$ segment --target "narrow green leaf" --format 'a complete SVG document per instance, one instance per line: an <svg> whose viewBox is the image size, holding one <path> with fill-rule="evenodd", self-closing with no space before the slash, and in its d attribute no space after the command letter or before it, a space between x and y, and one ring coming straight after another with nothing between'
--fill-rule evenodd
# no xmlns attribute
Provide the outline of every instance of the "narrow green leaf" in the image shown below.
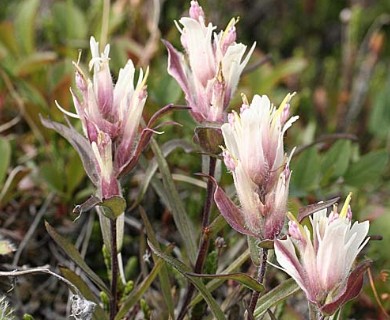
<svg viewBox="0 0 390 320"><path fill-rule="evenodd" d="M231 273L235 271L241 267L249 258L250 256L249 249L248 249L244 252L236 259L224 270L220 273ZM207 283L206 287L209 292L211 292L215 290L221 286L224 282L224 280L218 279L214 279ZM191 307L195 305L200 302L203 298L201 294L199 294L191 301L190 305Z"/></svg>
<svg viewBox="0 0 390 320"><path fill-rule="evenodd" d="M30 169L20 166L18 166L12 170L7 179L1 191L0 196L0 207L4 205L17 194L15 190L15 189L18 184L30 171Z"/></svg>
<svg viewBox="0 0 390 320"><path fill-rule="evenodd" d="M153 245L150 241L147 242L154 253L172 266L190 281L199 291L210 308L216 319L220 320L225 319L225 317L219 305L212 296L210 292L200 279L191 276L187 273L191 272L190 268L184 264L180 261L172 257L167 255L159 250L155 247Z"/></svg>
<svg viewBox="0 0 390 320"><path fill-rule="evenodd" d="M158 168L158 164L155 156L151 161L148 161L148 166L145 171L145 175L142 181L142 185L139 189L138 195L135 202L131 207L130 210L136 207L142 200L152 179ZM165 143L161 148L162 153L165 158L173 151L181 147L186 153L193 151L193 145L192 145L183 139L174 139Z"/></svg>
<svg viewBox="0 0 390 320"><path fill-rule="evenodd" d="M345 175L345 183L352 186L356 187L360 187L367 184L372 183L379 179L386 168L387 162L388 164L389 155L387 150L378 150L369 153L360 158L359 160L351 165Z"/></svg>
<svg viewBox="0 0 390 320"><path fill-rule="evenodd" d="M390 131L390 125L389 127L390 119L390 110L389 106L390 102L390 93L388 88L390 87L390 75L387 76L387 81L381 83L382 87L376 94L372 95L373 103L372 111L369 112L369 130L375 135L380 138L384 139L384 140L388 138Z"/></svg>
<svg viewBox="0 0 390 320"><path fill-rule="evenodd" d="M86 263L76 248L65 238L56 232L54 228L50 226L50 224L45 220L45 226L47 231L52 238L64 251L88 276L100 289L106 292L111 297L111 293L110 291L101 279Z"/></svg>
<svg viewBox="0 0 390 320"><path fill-rule="evenodd" d="M144 280L137 288L132 290L130 294L124 301L122 305L115 318L115 320L120 320L124 318L127 313L140 299L145 292L150 286L160 271L165 262L161 259L159 259L149 274Z"/></svg>
<svg viewBox="0 0 390 320"><path fill-rule="evenodd" d="M0 155L1 153L0 162L0 184L1 186L3 182L7 173L8 168L10 164L11 152L11 148L10 144L8 140L2 137L0 137Z"/></svg>
<svg viewBox="0 0 390 320"><path fill-rule="evenodd" d="M17 40L15 36L15 30L14 25L10 22L12 21L2 21L0 24L0 43L2 43L7 49L11 55L16 56L18 55L18 47Z"/></svg>
<svg viewBox="0 0 390 320"><path fill-rule="evenodd" d="M16 37L19 43L22 52L28 54L33 52L35 48L35 18L38 10L39 4L39 0L28 0L20 2L15 19L15 25Z"/></svg>
<svg viewBox="0 0 390 320"><path fill-rule="evenodd" d="M96 297L92 292L88 286L83 280L81 277L71 270L65 267L59 267L59 268L64 278L68 280L79 289L84 298L95 303L96 303L96 305L93 318L96 320L103 320L108 319L107 315L101 307L99 303L99 301Z"/></svg>
<svg viewBox="0 0 390 320"><path fill-rule="evenodd" d="M174 311L174 305L171 293L171 288L168 271L166 264L164 264L159 274L159 278L164 299L170 316L173 320L175 318ZM140 207L140 212L142 220L143 220L147 236L150 242L157 248L161 250L160 246L155 235L152 225L151 225L146 213L142 207ZM154 255L153 258L154 262L157 263L157 260Z"/></svg>
<svg viewBox="0 0 390 320"><path fill-rule="evenodd" d="M256 319L260 319L261 316L270 308L276 305L291 295L301 289L299 287L293 279L288 279L266 294L259 298L257 305L258 306L255 310L254 315Z"/></svg>
<svg viewBox="0 0 390 320"><path fill-rule="evenodd" d="M196 246L196 238L194 233L194 229L190 220L185 210L185 208L181 198L180 197L175 186L169 169L168 164L161 150L156 141L152 137L151 142L151 147L156 157L164 185L167 190L168 199L175 223L178 230L184 243L185 248L189 258L192 263L194 263L196 258L197 251Z"/></svg>
<svg viewBox="0 0 390 320"><path fill-rule="evenodd" d="M34 52L27 56L22 60L20 64L18 64L15 70L15 74L19 76L24 77L31 75L38 70L41 69L49 64L54 63L57 59L57 53L48 51L46 52Z"/></svg>
<svg viewBox="0 0 390 320"><path fill-rule="evenodd" d="M220 279L225 281L228 280L233 280L238 282L250 289L256 291L261 292L264 290L264 286L257 281L253 278L246 274L242 273L219 274L198 274L190 272L189 271L188 275L192 277L195 277L211 279Z"/></svg>

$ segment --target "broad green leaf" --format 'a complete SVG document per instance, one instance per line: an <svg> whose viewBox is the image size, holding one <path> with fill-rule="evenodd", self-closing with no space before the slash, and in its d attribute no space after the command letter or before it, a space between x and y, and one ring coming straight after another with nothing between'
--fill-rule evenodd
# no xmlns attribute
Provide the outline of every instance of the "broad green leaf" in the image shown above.
<svg viewBox="0 0 390 320"><path fill-rule="evenodd" d="M369 128L372 133L379 137L384 139L388 138L390 131L390 125L389 127L390 119L390 107L389 109L390 101L390 94L389 90L390 82L390 75L389 75L386 82L383 83L383 87L378 94L372 96L374 99L372 112L369 113L370 118L369 121Z"/></svg>
<svg viewBox="0 0 390 320"><path fill-rule="evenodd" d="M12 170L2 188L0 195L0 207L4 205L10 200L17 194L15 190L15 189L20 181L30 172L30 169L20 166L18 166Z"/></svg>
<svg viewBox="0 0 390 320"><path fill-rule="evenodd" d="M60 266L59 268L64 278L68 280L79 289L84 298L95 303L96 303L96 305L93 318L96 320L103 320L108 319L107 315L101 307L99 303L99 301L82 278L73 271L65 267Z"/></svg>
<svg viewBox="0 0 390 320"><path fill-rule="evenodd" d="M270 308L276 305L290 296L296 292L300 289L299 287L293 279L288 279L269 292L259 298L257 305L258 307L256 308L254 313L255 319L261 319L261 316Z"/></svg>
<svg viewBox="0 0 390 320"><path fill-rule="evenodd" d="M185 248L189 258L191 262L195 262L197 252L196 245L196 240L194 232L194 228L187 214L183 203L174 184L167 162L161 150L156 141L152 137L151 142L151 147L156 157L164 185L168 192L166 193L176 226L179 232L184 243Z"/></svg>
<svg viewBox="0 0 390 320"><path fill-rule="evenodd" d="M67 2L58 2L54 3L51 9L53 17L54 22L53 29L56 35L60 36L58 40L62 42L70 42L73 40L83 40L87 38L88 27L86 18L81 10L77 6L77 2L73 1L69 1Z"/></svg>
<svg viewBox="0 0 390 320"><path fill-rule="evenodd" d="M206 287L201 280L188 275L189 272L191 272L190 268L180 261L162 252L155 247L153 245L150 241L147 242L154 253L168 263L178 271L190 281L199 291L210 308L216 319L220 320L225 319L224 315L218 304L212 296L210 292Z"/></svg>
<svg viewBox="0 0 390 320"><path fill-rule="evenodd" d="M51 237L64 251L87 275L100 289L106 292L111 297L111 293L110 291L101 279L86 263L76 248L65 238L55 231L55 229L45 220L45 226L47 231Z"/></svg>
<svg viewBox="0 0 390 320"><path fill-rule="evenodd" d="M130 309L139 301L145 292L150 286L156 277L159 273L164 263L163 259L159 259L149 274L147 278L145 278L143 282L136 288L132 290L130 294L124 301L115 318L115 320L122 320Z"/></svg>
<svg viewBox="0 0 390 320"><path fill-rule="evenodd" d="M320 169L320 160L319 156L315 147L312 147L302 152L299 156L292 161L291 166L292 171L293 171L291 179L291 187L295 192L299 194L309 192L318 188Z"/></svg>
<svg viewBox="0 0 390 320"><path fill-rule="evenodd" d="M117 218L125 211L126 207L126 202L124 198L120 196L113 196L113 197L106 199L105 199L98 205L101 205L106 210L103 210L105 215L109 218L111 219L115 219Z"/></svg>
<svg viewBox="0 0 390 320"><path fill-rule="evenodd" d="M189 272L188 275L192 277L204 278L211 279L220 279L225 281L228 280L233 280L238 282L250 289L256 291L261 292L264 290L264 286L257 281L253 278L246 274L242 273L217 274L198 274Z"/></svg>
<svg viewBox="0 0 390 320"><path fill-rule="evenodd" d="M11 147L9 142L6 138L0 137L0 155L1 153L0 162L0 186L2 185L8 170L10 164L11 154Z"/></svg>
<svg viewBox="0 0 390 320"><path fill-rule="evenodd" d="M161 286L161 290L170 316L174 319L174 305L171 293L171 285L169 280L168 267L164 264L159 274L159 278ZM140 211L141 217L143 221L147 236L150 242L157 248L161 250L160 246L158 242L152 226L148 218L146 213L142 207L140 207ZM157 260L154 255L153 258L154 262L157 263L158 258Z"/></svg>
<svg viewBox="0 0 390 320"><path fill-rule="evenodd" d="M369 153L360 158L357 162L351 164L348 170L345 175L345 183L351 186L357 187L361 187L365 185L374 183L379 179L386 168L387 162L388 164L389 155L387 150L378 150Z"/></svg>
<svg viewBox="0 0 390 320"><path fill-rule="evenodd" d="M42 163L40 166L40 176L48 185L51 189L61 194L63 194L64 190L64 184L65 180L63 176L64 172L64 171L59 169L57 164L54 162L48 162L46 163Z"/></svg>
<svg viewBox="0 0 390 320"><path fill-rule="evenodd" d="M307 60L300 57L294 57L277 64L274 68L267 65L264 65L260 68L249 74L248 79L250 82L252 88L255 88L255 92L271 92L275 85L276 85L288 76L302 72L306 68L307 64Z"/></svg>
<svg viewBox="0 0 390 320"><path fill-rule="evenodd" d="M348 167L350 161L351 155L352 150L351 145L352 144L350 140L337 140L333 145L326 153L322 158L321 165L321 172L323 177L330 177L337 178L344 175Z"/></svg>
<svg viewBox="0 0 390 320"><path fill-rule="evenodd" d="M20 2L15 19L15 29L16 37L19 43L20 48L23 53L28 54L32 53L35 49L35 31L36 29L35 24L35 20L39 5L40 1L38 0L27 0Z"/></svg>

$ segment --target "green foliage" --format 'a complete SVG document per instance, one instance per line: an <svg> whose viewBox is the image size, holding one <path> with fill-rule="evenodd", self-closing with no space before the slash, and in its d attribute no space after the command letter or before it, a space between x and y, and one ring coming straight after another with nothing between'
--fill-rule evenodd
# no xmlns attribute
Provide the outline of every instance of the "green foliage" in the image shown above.
<svg viewBox="0 0 390 320"><path fill-rule="evenodd" d="M298 286L293 279L289 279L284 281L278 286L267 293L260 298L258 302L259 307L255 310L254 314L255 318L260 316L267 312L267 308L268 309L277 304L281 301L285 300L286 298L299 290Z"/></svg>
<svg viewBox="0 0 390 320"><path fill-rule="evenodd" d="M291 181L291 187L294 193L298 193L298 195L302 195L305 191L308 192L318 189L320 178L320 158L316 148L312 147L302 152L302 154L298 156L291 166L291 169L293 173Z"/></svg>
<svg viewBox="0 0 390 320"><path fill-rule="evenodd" d="M7 173L8 168L9 168L11 157L11 148L10 144L7 139L0 137L0 152L1 156L0 161L0 185L2 184Z"/></svg>
<svg viewBox="0 0 390 320"><path fill-rule="evenodd" d="M345 180L346 184L356 187L363 187L363 186L376 183L382 176L382 175L386 169L386 167L389 158L389 154L387 150L377 150L365 155L351 165L345 175Z"/></svg>
<svg viewBox="0 0 390 320"><path fill-rule="evenodd" d="M110 295L110 292L104 283L101 279L86 263L72 243L68 240L56 232L54 228L50 226L50 224L46 222L45 225L47 231L52 238L64 251L69 257L73 261L80 267L97 286L108 294Z"/></svg>

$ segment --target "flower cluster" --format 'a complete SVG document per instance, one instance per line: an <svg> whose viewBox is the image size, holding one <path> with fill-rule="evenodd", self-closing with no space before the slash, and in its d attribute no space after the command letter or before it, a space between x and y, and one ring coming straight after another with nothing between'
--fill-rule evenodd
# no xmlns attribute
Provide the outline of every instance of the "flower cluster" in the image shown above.
<svg viewBox="0 0 390 320"><path fill-rule="evenodd" d="M208 122L222 123L225 119L225 109L227 108L237 86L241 74L255 47L255 43L244 59L246 46L240 43L236 43L236 32L235 25L238 21L233 18L225 30L218 33L213 32L217 28L210 23L206 24L204 12L197 1L191 1L191 7L189 11L189 17L184 17L179 20L182 27L176 24L181 33L181 42L186 52L187 60L169 42L165 41L169 56L168 63L168 73L174 77L184 92L186 101L191 108L191 112L195 120L201 123Z"/></svg>
<svg viewBox="0 0 390 320"><path fill-rule="evenodd" d="M366 263L353 269L353 264L358 254L368 242L367 234L369 229L369 221L355 222L351 227L352 212L349 205L351 197L350 194L339 214L336 207L327 217L327 210L324 209L314 213L313 218L310 219L312 231L306 226L302 225L290 214L289 235L286 240L275 240L275 252L277 260L283 269L287 273L295 280L305 293L308 300L315 304L323 314L333 314L342 304L356 296L360 291L363 283L362 278L367 267Z"/></svg>
<svg viewBox="0 0 390 320"><path fill-rule="evenodd" d="M235 112L229 114L229 122L222 125L222 131L226 147L223 152L225 164L233 175L234 182L241 205L241 209L236 208L234 204L226 196L220 188L216 188L215 201L221 212L234 229L242 233L262 239L273 239L278 236L284 224L290 177L289 161L284 152L283 136L286 131L298 117L289 117L290 100L292 95L288 94L278 109L273 106L267 96L255 96L250 104L245 98L239 115Z"/></svg>
<svg viewBox="0 0 390 320"><path fill-rule="evenodd" d="M107 199L111 197L120 195L120 189L118 181L119 177L131 170L150 137L152 130L144 129L139 137L138 133L143 109L147 95L146 87L147 71L145 77L140 69L139 77L136 85L134 87L134 80L135 68L133 62L129 60L124 68L119 71L118 81L114 87L109 66L109 45L106 46L103 52L99 55L99 43L91 36L90 44L92 56L89 66L93 71L93 80L89 79L84 73L77 63L76 68L75 80L78 92L71 91L77 114L69 112L58 106L68 116L81 119L85 139L71 126L67 127L43 118L43 124L56 130L71 142L79 153L87 173L98 190L98 196L103 199Z"/></svg>

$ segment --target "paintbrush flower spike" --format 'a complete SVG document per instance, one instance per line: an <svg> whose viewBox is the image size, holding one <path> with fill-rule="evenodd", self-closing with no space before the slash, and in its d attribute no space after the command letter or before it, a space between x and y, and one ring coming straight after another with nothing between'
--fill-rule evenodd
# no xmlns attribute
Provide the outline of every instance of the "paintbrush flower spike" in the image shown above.
<svg viewBox="0 0 390 320"><path fill-rule="evenodd" d="M120 69L118 79L115 85L112 80L109 64L109 54L110 48L107 44L102 53L99 53L99 43L91 36L90 43L92 58L89 64L89 69L93 71L93 76L92 80L84 73L78 63L74 64L76 69L75 76L76 92L71 91L76 111L76 114L68 112L57 104L60 109L67 115L81 120L86 141L71 127L67 128L59 124L55 124L47 120L43 120L44 124L56 130L63 135L73 144L80 155L87 173L98 189L98 195L104 199L121 194L118 181L119 177L130 171L135 164L142 150L147 144L153 131L147 127L139 135L141 118L147 95L146 82L148 70L144 76L142 68L139 73L138 80L135 85L135 68L133 62L129 59L124 68Z"/></svg>
<svg viewBox="0 0 390 320"><path fill-rule="evenodd" d="M223 123L226 116L225 112L235 91L242 72L255 48L255 43L244 58L247 46L236 42L236 31L235 26L239 19L233 18L223 32L215 33L216 27L210 23L206 23L205 14L197 1L191 1L191 6L189 12L189 17L183 17L176 24L181 34L181 43L185 51L185 56L177 51L169 42L164 41L168 51L168 73L174 77L184 92L187 103L195 120L200 123L214 122Z"/></svg>
<svg viewBox="0 0 390 320"><path fill-rule="evenodd" d="M340 214L335 206L328 217L326 208L317 212L310 219L312 230L301 224L289 213L289 234L285 240L276 240L275 245L276 258L282 269L292 277L306 294L308 300L316 305L323 314L333 314L343 304L354 297L360 292L363 282L363 274L369 265L366 263L354 268L354 262L357 256L369 240L367 236L369 225L369 221L351 223L352 213L349 204L352 195L348 195Z"/></svg>
<svg viewBox="0 0 390 320"><path fill-rule="evenodd" d="M288 94L278 109L273 106L267 96L256 95L250 104L243 95L243 103L239 114L233 111L228 117L228 122L221 127L226 147L223 151L224 162L232 174L240 204L240 208L236 207L220 188L216 188L215 200L220 211L233 228L242 233L261 239L273 239L278 236L283 227L287 210L286 209L290 177L289 161L284 152L283 137L286 131L298 117L296 116L289 118L289 105L292 95Z"/></svg>

